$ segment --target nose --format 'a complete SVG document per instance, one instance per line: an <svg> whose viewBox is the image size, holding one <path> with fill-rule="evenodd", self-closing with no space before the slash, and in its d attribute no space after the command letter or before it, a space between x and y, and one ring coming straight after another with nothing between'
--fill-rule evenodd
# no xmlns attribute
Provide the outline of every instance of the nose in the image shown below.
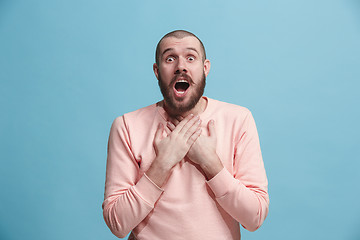
<svg viewBox="0 0 360 240"><path fill-rule="evenodd" d="M175 74L179 74L183 72L187 73L187 71L186 60L180 57L178 60L175 70Z"/></svg>

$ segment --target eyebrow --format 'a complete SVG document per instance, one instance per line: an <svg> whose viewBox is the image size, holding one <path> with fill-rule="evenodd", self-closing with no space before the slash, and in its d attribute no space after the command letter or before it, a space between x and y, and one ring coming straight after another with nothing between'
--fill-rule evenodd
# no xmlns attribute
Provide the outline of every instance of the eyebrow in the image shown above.
<svg viewBox="0 0 360 240"><path fill-rule="evenodd" d="M168 48L164 50L162 54L163 55L167 52L175 49L172 48ZM190 47L185 49L190 50L195 51L199 56L199 52L194 48Z"/></svg>

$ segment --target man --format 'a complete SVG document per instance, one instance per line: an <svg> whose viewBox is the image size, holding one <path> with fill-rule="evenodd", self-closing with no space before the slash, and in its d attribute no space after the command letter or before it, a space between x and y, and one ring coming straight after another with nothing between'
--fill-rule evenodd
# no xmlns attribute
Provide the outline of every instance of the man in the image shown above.
<svg viewBox="0 0 360 240"><path fill-rule="evenodd" d="M109 139L105 189L105 199L103 205L104 218L111 231L118 237L124 237L132 230L131 238L140 240L169 239L240 239L240 222L247 230L254 231L262 224L268 212L269 200L267 190L267 179L262 159L256 126L250 111L245 108L211 99L203 96L206 78L210 70L210 62L206 57L204 46L194 34L181 30L167 33L159 42L156 51L156 62L153 66L164 100L115 119L111 129Z"/></svg>

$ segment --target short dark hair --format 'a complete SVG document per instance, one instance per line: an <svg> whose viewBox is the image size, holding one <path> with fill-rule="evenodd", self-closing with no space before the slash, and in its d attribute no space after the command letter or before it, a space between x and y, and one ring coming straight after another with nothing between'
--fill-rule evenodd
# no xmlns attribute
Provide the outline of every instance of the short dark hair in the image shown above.
<svg viewBox="0 0 360 240"><path fill-rule="evenodd" d="M188 31L184 30L177 30L170 32L163 36L158 43L156 48L155 59L156 64L159 66L160 59L160 44L164 38L173 37L180 39L190 36L195 37L200 43L202 55L202 61L204 62L206 58L206 55L205 48L201 40L194 34Z"/></svg>

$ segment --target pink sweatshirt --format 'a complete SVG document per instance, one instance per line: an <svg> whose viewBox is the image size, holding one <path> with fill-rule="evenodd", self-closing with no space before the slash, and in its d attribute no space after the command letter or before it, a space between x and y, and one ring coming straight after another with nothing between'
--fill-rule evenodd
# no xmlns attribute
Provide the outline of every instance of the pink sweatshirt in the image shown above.
<svg viewBox="0 0 360 240"><path fill-rule="evenodd" d="M202 120L203 134L207 134L207 124L209 120L214 119L217 138L217 153L225 167L214 177L207 181L199 168L186 158L174 167L168 180L162 188L158 187L144 174L150 166L155 156L153 145L154 134L160 122L165 124L169 117L157 103L116 118L111 128L109 139L105 189L105 199L102 206L105 221L112 233L119 237L125 237L131 230L138 240L171 239L224 239L240 239L240 230L239 223L250 231L254 231L261 226L268 213L269 198L267 191L267 180L260 149L259 139L254 120L249 110L245 108L204 97L208 102L206 109L200 116Z"/></svg>

